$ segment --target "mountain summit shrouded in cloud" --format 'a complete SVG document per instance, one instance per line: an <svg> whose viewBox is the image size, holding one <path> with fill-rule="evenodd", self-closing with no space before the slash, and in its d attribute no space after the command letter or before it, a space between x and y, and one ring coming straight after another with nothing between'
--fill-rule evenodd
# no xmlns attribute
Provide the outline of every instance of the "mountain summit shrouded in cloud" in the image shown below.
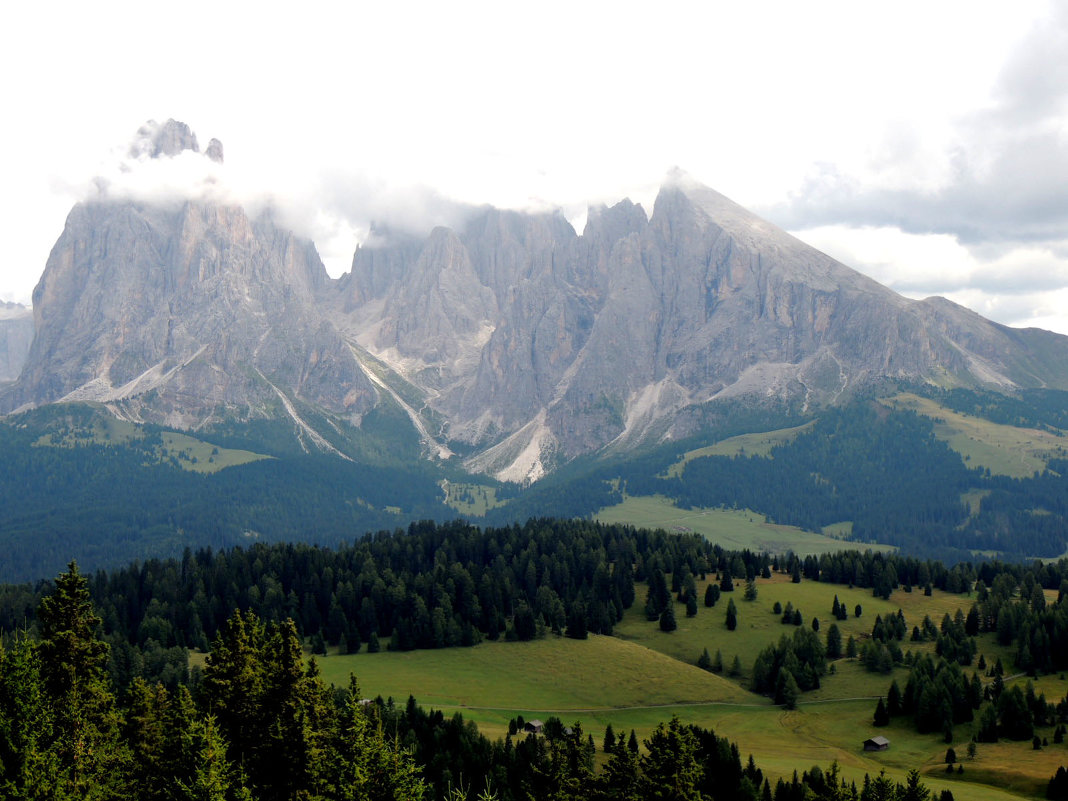
<svg viewBox="0 0 1068 801"><path fill-rule="evenodd" d="M629 201L591 209L581 235L560 213L471 208L451 227L439 226L424 234L405 228L355 252L350 273L331 279L311 242L289 231L273 213L257 212L211 194L154 201L150 195L87 200L73 208L33 296L37 334L18 383L5 394L4 410L65 400L102 402L117 416L192 428L230 419L280 418L291 422L310 449L334 449L326 425L360 427L375 409L398 409L427 454L442 458L461 452L469 469L526 482L583 453L628 450L691 434L716 417L723 401L803 407L838 404L886 380L929 381L941 386L1068 387L1068 337L1002 327L945 300L910 301L807 245L677 170L662 186L651 212ZM195 151L196 137L182 124L169 122L145 135L138 158L167 163L191 157L218 166Z"/></svg>

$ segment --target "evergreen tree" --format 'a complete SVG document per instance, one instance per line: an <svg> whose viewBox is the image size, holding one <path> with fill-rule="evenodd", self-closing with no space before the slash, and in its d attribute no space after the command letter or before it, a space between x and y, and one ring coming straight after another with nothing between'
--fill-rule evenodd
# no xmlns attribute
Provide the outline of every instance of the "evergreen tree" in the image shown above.
<svg viewBox="0 0 1068 801"><path fill-rule="evenodd" d="M54 739L54 713L42 678L39 652L25 636L18 636L9 650L5 650L0 640L0 797L21 798L41 798L60 797L60 775L59 746Z"/></svg>
<svg viewBox="0 0 1068 801"><path fill-rule="evenodd" d="M427 788L411 755L386 737L379 718L372 707L367 709L361 702L361 694L355 678L351 676L341 713L336 738L331 749L333 757L328 767L331 786L338 788L337 797L343 801L362 801L367 798L376 801L419 801L426 796Z"/></svg>
<svg viewBox="0 0 1068 801"><path fill-rule="evenodd" d="M176 779L177 792L171 797L179 801L252 801L251 791L244 785L240 774L226 758L226 745L214 718L209 715L202 721L197 721L191 733L191 743L197 757L193 773L188 781Z"/></svg>
<svg viewBox="0 0 1068 801"><path fill-rule="evenodd" d="M745 601L755 601L758 596L758 592L754 578L750 578L746 580L746 586L743 597Z"/></svg>
<svg viewBox="0 0 1068 801"><path fill-rule="evenodd" d="M633 749L625 746L621 736L617 746L610 751L606 749L605 753L609 755L600 774L593 783L592 798L596 801L640 801L644 799L638 755L638 743L632 732L634 739Z"/></svg>
<svg viewBox="0 0 1068 801"><path fill-rule="evenodd" d="M235 611L220 630L207 657L203 680L200 687L204 702L216 717L220 730L228 743L227 759L237 764L244 765L253 758L260 741L264 725L261 719L265 664L264 660L265 634L263 625L253 612Z"/></svg>
<svg viewBox="0 0 1068 801"><path fill-rule="evenodd" d="M720 650L717 649L715 656L713 659L711 667L712 672L719 674L723 672L724 668L722 655Z"/></svg>
<svg viewBox="0 0 1068 801"><path fill-rule="evenodd" d="M588 630L586 608L582 602L576 601L572 606L568 618L566 634L568 638L583 640L588 638Z"/></svg>
<svg viewBox="0 0 1068 801"><path fill-rule="evenodd" d="M903 788L899 788L898 797L901 801L928 801L931 794L929 789L920 782L918 770L912 768L907 775L906 782Z"/></svg>
<svg viewBox="0 0 1068 801"><path fill-rule="evenodd" d="M733 632L737 627L738 619L737 614L737 610L732 597L729 601L726 613L725 623L728 630Z"/></svg>
<svg viewBox="0 0 1068 801"><path fill-rule="evenodd" d="M123 765L127 757L118 739L118 716L107 673L109 646L96 635L100 622L91 603L87 580L72 561L67 572L57 576L54 593L42 599L37 614L40 631L40 669L45 691L51 700L55 750L59 763L61 792L84 799L120 797L125 794Z"/></svg>
<svg viewBox="0 0 1068 801"><path fill-rule="evenodd" d="M697 799L701 796L698 789L703 777L703 769L697 758L697 742L692 731L681 723L676 715L668 724L661 723L646 742L646 754L640 758L642 797L650 799Z"/></svg>
<svg viewBox="0 0 1068 801"><path fill-rule="evenodd" d="M775 690L775 703L784 706L785 709L792 710L796 708L797 701L801 691L793 674L790 670L783 669L779 671L778 677Z"/></svg>
<svg viewBox="0 0 1068 801"><path fill-rule="evenodd" d="M604 754L610 754L615 750L616 740L614 730L610 722L606 726L602 749Z"/></svg>
<svg viewBox="0 0 1068 801"><path fill-rule="evenodd" d="M670 600L660 616L659 625L660 630L664 632L671 632L676 630L677 626L674 610L674 604Z"/></svg>
<svg viewBox="0 0 1068 801"><path fill-rule="evenodd" d="M696 663L699 668L711 672L712 668L712 661L706 646Z"/></svg>
<svg viewBox="0 0 1068 801"><path fill-rule="evenodd" d="M887 694L887 710L888 716L893 717L903 713L901 691L895 679L889 687Z"/></svg>
<svg viewBox="0 0 1068 801"><path fill-rule="evenodd" d="M827 631L827 635L826 654L829 659L839 659L842 655L842 647L841 632L835 623L832 623Z"/></svg>
<svg viewBox="0 0 1068 801"><path fill-rule="evenodd" d="M882 697L880 697L877 704L873 718L874 726L881 727L888 725L890 721L890 717L886 706Z"/></svg>
<svg viewBox="0 0 1068 801"><path fill-rule="evenodd" d="M978 742L998 742L999 736L997 711L993 704L987 704L981 710L975 737Z"/></svg>

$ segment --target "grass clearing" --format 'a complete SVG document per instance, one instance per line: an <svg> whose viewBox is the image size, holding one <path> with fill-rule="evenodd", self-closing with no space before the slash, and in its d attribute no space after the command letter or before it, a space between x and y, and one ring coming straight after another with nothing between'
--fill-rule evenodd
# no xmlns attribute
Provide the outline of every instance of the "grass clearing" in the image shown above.
<svg viewBox="0 0 1068 801"><path fill-rule="evenodd" d="M446 493L445 504L463 515L478 516L484 516L488 511L505 505L504 501L498 501L496 495L496 488L478 484L445 481L443 485Z"/></svg>
<svg viewBox="0 0 1068 801"><path fill-rule="evenodd" d="M318 660L325 679L338 686L347 686L349 673L356 673L364 695L390 697L400 706L412 694L421 705L451 714L459 711L491 739L504 738L510 719L520 714L529 719L556 715L567 723L578 722L599 746L608 722L619 736L634 730L640 739L648 738L658 724L677 714L681 720L709 728L736 743L744 760L751 754L773 782L815 765L825 769L836 759L847 779L858 781L883 769L893 780L903 782L909 769L918 768L936 795L948 787L959 800L1006 801L1042 795L1047 780L1068 758L1068 745L1060 744L1033 751L1030 742L981 744L974 762L965 757L972 730L967 723L955 727L955 742L946 745L940 734L918 735L904 718L883 729L875 729L871 722L876 698L884 694L893 677L903 689L908 671L897 667L892 675L870 673L856 660L839 659L818 690L803 695L796 710L786 711L746 690L747 675L735 679L702 671L693 666L703 648L721 651L727 667L737 654L746 674L760 650L796 630L771 611L775 602L792 604L802 612L805 627L818 616L821 637L826 637L834 595L850 610L847 621L835 621L844 635L860 640L869 634L877 615L894 615L901 609L910 630L928 614L937 625L945 614L968 610L975 596L895 590L888 601L872 596L870 590L804 580L795 585L788 575L776 573L769 579L757 579L758 597L753 603L742 600L744 581L712 608L700 605L696 618L686 618L683 605L676 606L677 631L665 634L641 612L647 587L636 586L637 601L617 626L617 636L577 641L551 635L531 642L485 642L473 648L331 656ZM1000 656L1009 672L1013 649L999 647L991 633L979 636L979 651L990 665ZM1035 689L1054 703L1068 693L1068 680L1052 674L1035 680ZM869 754L862 750L863 739L880 733L891 739L891 750ZM964 764L964 775L946 775L943 758L950 744ZM732 595L739 610L739 627L732 633L723 625L727 601ZM933 643L913 643L906 639L903 650L933 651ZM191 654L191 662L203 664L203 654ZM1038 732L1053 741L1052 726ZM711 576L697 584L701 596ZM863 611L858 619L853 610L858 603Z"/></svg>
<svg viewBox="0 0 1068 801"><path fill-rule="evenodd" d="M153 455L158 463L167 462L188 471L202 473L213 473L228 467L236 466L270 458L266 455L244 450L219 447L186 434L164 431L159 434L161 444L153 447ZM145 440L147 435L141 426L108 416L102 416L88 429L70 429L61 435L57 433L42 435L34 444L39 447L73 447L81 445L127 445Z"/></svg>
<svg viewBox="0 0 1068 801"><path fill-rule="evenodd" d="M640 527L678 532L694 532L727 549L745 549L781 553L791 550L802 555L836 552L846 547L839 534L851 524L846 523L834 525L830 536L793 527L769 523L764 515L748 510L720 509L681 509L671 500L663 496L627 496L622 503L601 509L594 517L602 522L628 524ZM877 545L862 545L873 550L892 551L893 546Z"/></svg>
<svg viewBox="0 0 1068 801"><path fill-rule="evenodd" d="M910 409L934 420L934 434L960 454L969 466L988 468L992 473L1017 478L1025 478L1045 469L1050 458L1068 456L1068 437L1065 433L1008 426L950 410L929 399L909 393L903 393L882 402L892 407Z"/></svg>
<svg viewBox="0 0 1068 801"><path fill-rule="evenodd" d="M814 426L815 420L800 426L765 432L749 433L728 438L712 445L686 452L679 461L668 468L667 477L678 477L688 462L694 459L709 456L725 456L729 457L744 455L770 456L771 450L778 445L790 442L802 432Z"/></svg>
<svg viewBox="0 0 1068 801"><path fill-rule="evenodd" d="M161 451L161 461L165 458L175 459L183 469L203 473L213 473L225 468L249 463L272 457L244 450L222 448L186 435L173 432L162 433L163 447Z"/></svg>
<svg viewBox="0 0 1068 801"><path fill-rule="evenodd" d="M838 623L844 646L850 635L857 641L869 636L877 615L894 615L901 609L909 629L921 624L925 613L938 625L945 614L953 615L959 607L965 613L973 601L972 596L959 596L935 590L929 598L917 589L908 594L898 589L887 601L873 596L870 589L853 588L804 580L795 585L788 574L774 573L770 579L755 579L759 597L753 602L743 601L744 581L736 580L734 593L724 593L715 607L707 608L701 603L696 617L686 618L684 604L676 604L677 630L669 633L660 632L657 623L646 620L643 609L647 588L643 583L636 586L636 601L616 627L616 636L694 665L705 647L713 657L718 649L727 668L737 655L744 673L739 686L745 682L756 656L768 645L776 643L782 635L792 636L796 626L781 623L781 616L771 611L777 601L784 607L789 603L801 612L804 626L811 627L812 617L819 617L821 638L831 623ZM890 683L890 677L875 677L865 671L851 671L844 661L838 675L826 677L822 688L812 698L822 699L880 695ZM738 626L734 632L727 630L725 620L727 604L732 595L738 610ZM835 621L830 615L835 594L850 613L845 621ZM697 582L698 596L702 599L710 578ZM921 644L906 643L901 648L923 649ZM858 603L863 611L859 618L853 613Z"/></svg>
<svg viewBox="0 0 1068 801"><path fill-rule="evenodd" d="M485 642L472 648L330 656L319 661L325 680L338 686L347 686L349 673L355 673L365 695L391 697L402 704L410 694L427 707L461 711L491 738L504 737L509 718L522 713L526 718L556 715L567 721L591 714L596 719L635 707L655 707L656 721L671 718L671 710L664 707L681 704L741 704L760 706L768 703L730 681L619 638L593 635L586 642L551 635L529 642Z"/></svg>

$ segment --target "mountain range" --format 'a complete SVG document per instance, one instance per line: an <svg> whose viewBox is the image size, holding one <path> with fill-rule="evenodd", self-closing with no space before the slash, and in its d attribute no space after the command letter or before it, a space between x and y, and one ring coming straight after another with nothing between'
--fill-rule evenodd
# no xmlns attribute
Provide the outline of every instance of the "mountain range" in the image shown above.
<svg viewBox="0 0 1068 801"><path fill-rule="evenodd" d="M629 201L590 208L581 234L563 215L476 207L452 207L449 227L374 226L341 277L330 278L313 243L295 234L268 205L255 213L206 193L148 201L106 192L73 206L34 292L32 307L0 306L0 551L0 581L53 575L73 557L90 569L179 553L184 547L229 547L253 540L339 543L367 531L394 531L414 520L476 519L497 526L553 514L699 531L730 547L818 552L871 543L952 562L980 552L1018 560L1061 555L1068 541L1068 336L1001 326L944 299L907 300L676 171L667 177L650 212ZM130 159L223 160L223 145L214 139L202 154L189 126L172 120L140 129Z"/></svg>
<svg viewBox="0 0 1068 801"><path fill-rule="evenodd" d="M578 456L593 453L623 454L697 433L715 405L727 399L808 409L843 403L888 380L1011 391L1030 387L1068 389L1068 336L1002 326L941 298L911 301L829 257L675 170L664 182L651 213L629 201L591 208L581 235L560 213L529 213L484 207L466 209L462 224L421 234L376 228L341 278L330 278L312 243L283 228L268 210L252 218L240 207L195 198L155 203L103 199L78 203L71 211L33 295L33 341L27 352L26 311L6 306L0 315L0 378L12 378L23 354L20 376L3 390L1 412L75 401L101 403L118 418L195 430L226 420L282 419L293 425L305 448L342 453L331 428L360 426L367 414L384 403L402 407L428 458L459 460L467 471L521 483L534 481ZM187 125L171 120L139 131L139 153L162 160L199 147ZM222 160L222 145L214 139L203 157Z"/></svg>

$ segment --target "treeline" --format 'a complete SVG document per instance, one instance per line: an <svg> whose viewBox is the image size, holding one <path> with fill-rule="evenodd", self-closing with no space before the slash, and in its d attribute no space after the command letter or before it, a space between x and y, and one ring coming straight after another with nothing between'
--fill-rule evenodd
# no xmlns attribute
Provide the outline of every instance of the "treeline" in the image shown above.
<svg viewBox="0 0 1068 801"><path fill-rule="evenodd" d="M551 719L540 734L490 743L458 714L447 720L438 712L424 712L411 698L403 711L388 701L364 699L353 676L347 689L336 692L324 684L314 660L307 664L293 620L267 625L252 612L234 612L218 633L199 682L172 690L137 679L123 689L109 682L107 671L108 646L101 638L87 580L73 566L56 580L54 593L42 598L37 616L39 639L20 637L8 648L0 647L0 795L9 799L184 801L388 800L563 801L625 799L671 800L682 798L721 801L926 798L928 793L913 771L904 785L865 776L862 789L839 778L837 764L825 773L817 768L773 786L750 756L744 767L736 746L710 730L673 720L659 725L640 749L633 731L628 740L605 731L603 768L594 770L595 741L580 728Z"/></svg>
<svg viewBox="0 0 1068 801"><path fill-rule="evenodd" d="M938 630L928 618L913 630L912 640L936 639L936 658L926 655L908 661L911 672L903 694L895 681L888 690L885 705L880 698L875 714L876 725L883 725L896 715L910 716L919 732L942 731L949 741L955 724L972 721L977 714L976 739L981 742L994 742L1003 737L1015 740L1032 739L1038 727L1068 723L1068 702L1054 707L1028 683L1023 691L1017 686L1006 689L1003 682L1004 669L1000 660L988 668L983 657L968 679L961 668L972 664L977 649L974 637L983 632L992 632L1002 646L1016 645L1015 668L1032 676L1040 672L1055 672L1068 668L1068 583L1056 566L1035 566L1016 575L1013 571L997 572L988 565L980 565L976 601L965 616L960 609L952 619L946 614ZM1056 602L1047 603L1042 580L1059 588ZM883 640L902 637L899 629L890 634L885 625ZM988 670L985 686L977 671ZM871 641L879 641L875 631Z"/></svg>
<svg viewBox="0 0 1068 801"><path fill-rule="evenodd" d="M40 640L19 639L10 649L0 649L0 796L9 799L138 799L142 801L216 801L312 799L422 799L427 790L410 755L387 736L373 709L364 706L354 682L347 692L336 693L324 684L314 664L306 665L300 641L291 622L266 627L253 614L236 614L218 637L200 683L192 692L184 685L174 692L136 679L125 691L126 702L121 705L107 674L108 645L97 637L99 619L94 612L85 578L74 569L58 578L55 593L43 599L38 613Z"/></svg>
<svg viewBox="0 0 1068 801"><path fill-rule="evenodd" d="M1068 560L1040 565L993 563L946 565L893 554L846 552L804 558L722 550L699 537L577 520L533 519L522 525L483 529L461 522L412 524L406 532L380 532L331 549L301 544L261 544L221 551L187 549L181 559L155 560L92 576L92 586L108 637L127 663L137 662L133 648L151 649L159 662L159 649L206 648L234 609L250 610L266 621L294 620L301 636L310 639L319 651L328 644L344 650L433 648L473 644L484 638L530 639L545 633L610 633L622 614L635 600L635 581L651 584L643 600L651 620L674 608L669 600L674 593L694 615L708 607L695 597L695 578L720 573L722 586L779 569L812 580L871 588L874 594L887 598L893 591L934 588L956 593L969 592L978 578L992 590L981 597L983 626L1013 639L1023 631L1029 647L1020 656L1041 669L1062 669L1066 627L1063 608L1043 609L1037 618L1006 599L1007 588L1022 587L1029 603L1036 589L1068 586ZM33 626L34 611L49 584L0 585L0 631Z"/></svg>
<svg viewBox="0 0 1068 801"><path fill-rule="evenodd" d="M645 578L648 569L705 571L717 552L700 539L578 521L530 520L525 525L483 530L459 521L440 525L427 521L411 525L406 532L379 532L333 550L300 544L256 545L224 551L187 551L181 560L155 560L93 577L93 587L107 632L118 632L130 643L205 648L234 608L250 609L266 620L294 619L302 635L354 652L363 647L407 649L471 645L484 637L530 639L546 631L564 632L580 616L588 632L608 633L634 598L634 581ZM8 585L0 588L0 627L8 630L32 622L32 609L48 586Z"/></svg>
<svg viewBox="0 0 1068 801"><path fill-rule="evenodd" d="M917 390L950 409L1005 425L1028 428L1044 428L1053 427L1068 431L1068 391L1046 389L1021 389L1014 395L965 389L938 390L932 387L918 387Z"/></svg>
<svg viewBox="0 0 1068 801"><path fill-rule="evenodd" d="M371 461L346 461L336 457L279 450L277 456L210 474L193 472L159 459L162 428L146 427L146 438L115 445L91 441L97 413L86 407L62 405L36 410L31 419L19 417L0 420L0 508L5 509L0 525L0 547L5 555L0 566L0 580L12 581L34 580L58 573L71 558L92 566L118 566L136 559L177 555L185 547L229 547L254 539L271 542L305 539L329 545L351 537L352 532L392 527L418 517L447 516L440 500L439 475L427 464L403 465ZM76 447L41 445L38 440L80 431L86 434ZM232 433L214 440L220 445L252 446ZM284 440L274 429L263 424L263 435Z"/></svg>
<svg viewBox="0 0 1068 801"><path fill-rule="evenodd" d="M748 454L692 458L677 477L664 477L664 469L682 454L662 455L619 468L626 490L632 495L666 495L685 507L752 508L777 523L818 531L832 523L852 522L852 541L887 543L917 554L950 562L967 559L974 550L993 550L1015 557L1062 554L1068 546L1068 473L1062 460L1052 460L1047 471L1023 480L991 475L987 469L971 468L945 443L934 436L933 421L910 410L890 409L872 400L837 409L823 409L813 423L790 441L774 447L768 457ZM961 503L962 493L972 489L987 491L975 512ZM1050 410L1029 408L1044 419Z"/></svg>

